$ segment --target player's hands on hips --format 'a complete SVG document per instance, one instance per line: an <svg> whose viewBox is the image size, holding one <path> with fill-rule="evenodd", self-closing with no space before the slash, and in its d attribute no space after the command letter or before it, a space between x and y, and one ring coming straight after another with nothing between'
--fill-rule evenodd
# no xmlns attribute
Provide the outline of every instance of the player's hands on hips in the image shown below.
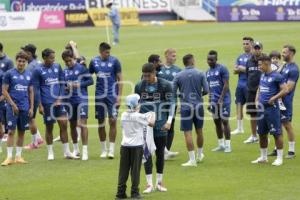
<svg viewBox="0 0 300 200"><path fill-rule="evenodd" d="M171 127L171 123L167 123L169 122L165 123L165 124L162 128L163 131L169 131Z"/></svg>

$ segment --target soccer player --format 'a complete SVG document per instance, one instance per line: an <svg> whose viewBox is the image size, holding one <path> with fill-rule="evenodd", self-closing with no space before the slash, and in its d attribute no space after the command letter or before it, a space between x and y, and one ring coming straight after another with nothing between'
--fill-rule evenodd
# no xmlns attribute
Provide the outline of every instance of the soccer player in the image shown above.
<svg viewBox="0 0 300 200"><path fill-rule="evenodd" d="M257 132L259 135L260 146L261 156L257 159L251 162L254 164L267 162L268 133L272 134L274 137L277 150L277 159L271 165L278 166L282 165L283 161L283 138L281 133L280 112L278 101L278 99L282 97L287 94L287 87L282 76L276 71L272 71L271 64L271 59L268 55L264 55L257 59L259 68L263 73L260 79L260 81L256 99L258 110Z"/></svg>
<svg viewBox="0 0 300 200"><path fill-rule="evenodd" d="M10 165L14 163L19 164L26 164L27 162L22 157L22 151L24 139L25 130L29 129L29 117L31 117L33 113L33 104L34 98L32 82L32 76L29 70L26 70L25 68L27 64L27 54L23 51L16 54L16 67L6 72L5 76L4 74L2 89L3 95L7 101L6 112L8 130L7 149L7 157L5 161L0 165L5 166ZM17 127L18 133L18 137L16 143L16 152L15 159L13 162L13 157L14 135Z"/></svg>
<svg viewBox="0 0 300 200"><path fill-rule="evenodd" d="M26 149L36 149L41 145L44 143L44 142L37 127L35 120L36 116L36 114L40 101L40 94L38 88L38 86L34 85L33 84L34 94L34 101L33 114L31 118L30 119L29 127L31 132L32 138L32 139L31 143L23 147ZM27 55L28 57L28 64L26 68L26 69L30 71L33 76L34 71L38 66L41 62L37 59L36 50L36 46L32 44L27 44L27 45L21 48Z"/></svg>
<svg viewBox="0 0 300 200"><path fill-rule="evenodd" d="M99 51L100 55L92 59L89 66L89 71L92 75L95 73L97 77L95 94L96 100L96 105L95 110L96 114L96 118L98 121L98 132L101 145L102 149L101 158L106 158L108 155L108 158L113 159L114 157L114 149L116 136L117 132L116 127L118 111L120 104L123 86L122 79L121 65L119 61L116 57L110 55L111 50L111 46L104 42L99 45ZM106 114L108 114L110 128L109 133L109 151L108 151L106 142L106 138L105 123Z"/></svg>
<svg viewBox="0 0 300 200"><path fill-rule="evenodd" d="M5 99L2 93L2 82L4 74L4 73L1 69L0 71L0 153L2 153L2 139L4 135L4 125L5 121L4 117L5 119L4 112L5 114L4 110L6 109L5 104Z"/></svg>
<svg viewBox="0 0 300 200"><path fill-rule="evenodd" d="M163 79L156 77L156 70L153 63L147 63L142 66L143 80L138 83L135 88L135 93L139 94L141 98L141 107L140 112L143 113L151 112L155 112L156 118L155 125L153 129L154 142L156 146L156 170L157 174L156 181L156 189L162 192L166 192L167 188L164 187L162 183L164 166L164 152L167 141L167 133L171 126L172 121L175 107L172 91L172 85L167 81ZM147 187L143 193L151 193L154 189L152 181L152 170L153 166L152 159L151 155L145 163L145 168L147 183Z"/></svg>
<svg viewBox="0 0 300 200"><path fill-rule="evenodd" d="M133 94L126 97L126 103L128 110L122 114L121 118L122 134L123 135L121 144L120 157L119 173L118 184L118 191L116 195L116 199L123 199L127 198L126 191L126 184L130 170L131 174L131 180L132 184L131 189L131 199L141 199L141 196L139 192L140 175L140 171L142 162L143 152L143 146L145 142L144 134L144 130L145 126L153 127L155 120L155 113L153 112L143 114L139 113L140 106L139 103L140 96L136 94Z"/></svg>
<svg viewBox="0 0 300 200"><path fill-rule="evenodd" d="M218 146L211 151L223 151L226 153L231 153L230 130L230 126L228 120L230 116L230 111L231 97L229 87L229 73L226 67L222 65L217 63L217 52L213 50L210 50L207 57L207 62L210 68L206 73L207 80L209 87L209 104L210 102L209 110L212 112L217 134L218 140ZM225 136L225 141L223 140Z"/></svg>
<svg viewBox="0 0 300 200"><path fill-rule="evenodd" d="M157 74L158 74L163 66L163 64L161 60L159 55L155 54L151 54L148 58L148 63L152 63L154 66L156 70Z"/></svg>
<svg viewBox="0 0 300 200"><path fill-rule="evenodd" d="M288 150L288 154L286 158L290 159L295 157L295 136L292 124L293 108L293 102L296 86L299 76L299 70L298 66L295 62L294 57L296 53L296 50L294 46L290 45L285 45L282 50L282 56L285 63L282 68L281 73L284 79L284 81L287 85L288 90L288 94L284 97L282 98L284 106L286 107L286 110L282 110L281 113L281 120L282 124L287 132L288 138L288 142L289 146Z"/></svg>
<svg viewBox="0 0 300 200"><path fill-rule="evenodd" d="M121 24L120 16L119 12L117 8L113 7L113 0L107 0L106 5L106 7L110 10L108 14L108 15L110 18L112 25L112 29L114 38L113 45L117 45L119 42L119 31Z"/></svg>
<svg viewBox="0 0 300 200"><path fill-rule="evenodd" d="M38 66L34 72L34 79L35 83L40 91L40 100L39 111L43 116L45 126L46 130L46 140L48 152L48 160L54 160L53 143L53 130L54 124L57 120L59 126L60 132L60 137L63 144L63 149L65 158L70 159L77 159L80 158L70 152L68 140L67 125L67 114L66 109L62 102L64 95L64 77L62 69L60 65L55 62L55 53L52 49L46 48L42 52L43 63Z"/></svg>
<svg viewBox="0 0 300 200"><path fill-rule="evenodd" d="M253 52L251 56L248 60L246 64L247 85L248 92L247 95L247 105L246 103L247 114L249 114L251 118L251 130L252 134L251 135L248 139L243 142L246 144L257 143L258 141L257 135L256 132L256 114L257 116L255 101L257 91L261 74L261 72L258 67L258 58L262 55L263 45L259 42L254 42L253 48L254 48Z"/></svg>
<svg viewBox="0 0 300 200"><path fill-rule="evenodd" d="M237 87L235 93L235 98L237 117L237 129L231 132L232 135L244 133L243 122L243 108L246 102L247 94L247 77L245 71L246 73L246 64L251 55L252 48L253 44L253 38L249 37L243 37L243 45L244 53L242 54L237 58L234 70L234 74L236 74L240 77L238 77L238 82Z"/></svg>
<svg viewBox="0 0 300 200"><path fill-rule="evenodd" d="M4 73L10 69L12 69L14 66L13 61L3 52L4 47L2 43L0 43L0 68ZM2 118L4 119L3 124L6 126L2 127L6 130L2 130L6 133L2 136L2 140L0 137L0 143L8 141L7 140L7 135L6 116L6 109L4 109L3 111L2 109L3 116Z"/></svg>
<svg viewBox="0 0 300 200"><path fill-rule="evenodd" d="M93 84L93 80L87 68L84 66L76 62L72 51L66 49L62 54L62 58L66 64L66 68L64 70L64 78L66 82L67 86L66 90L67 96L70 98L65 99L65 102L69 103L70 108L67 107L70 124L71 135L72 137L74 150L73 154L79 156L80 154L78 143L78 136L76 128L78 125L81 129L82 141L83 148L82 146L82 160L88 160L88 147L87 149L88 141L88 130L87 126L88 112L88 92L87 87Z"/></svg>
<svg viewBox="0 0 300 200"><path fill-rule="evenodd" d="M173 85L173 95L177 95L177 89L179 88L180 93L179 93L181 101L181 107L180 111L181 115L181 129L184 133L187 148L189 157L189 161L181 165L183 166L197 166L197 162L201 162L204 158L203 149L203 142L204 142L202 129L203 127L204 110L203 109L203 100L202 96L208 94L208 86L206 78L204 73L195 68L194 63L194 59L193 55L189 54L183 57L183 61L185 69L178 73L175 77ZM197 140L198 154L196 159L194 148L192 133L192 128L194 124L197 136Z"/></svg>
<svg viewBox="0 0 300 200"><path fill-rule="evenodd" d="M173 85L173 81L175 77L181 70L176 64L175 66L176 58L176 50L171 48L168 49L164 51L166 52L164 53L165 57L165 63L161 68L161 70L157 72L157 76L158 78L162 78L168 81ZM168 130L167 140L167 144L165 150L165 160L169 160L168 159L176 156L177 154L178 156L178 152L174 152L170 151L173 142L174 136L175 114L176 114L177 106L175 108L174 117L172 121L171 127L169 131ZM177 102L177 101L178 100L174 101Z"/></svg>

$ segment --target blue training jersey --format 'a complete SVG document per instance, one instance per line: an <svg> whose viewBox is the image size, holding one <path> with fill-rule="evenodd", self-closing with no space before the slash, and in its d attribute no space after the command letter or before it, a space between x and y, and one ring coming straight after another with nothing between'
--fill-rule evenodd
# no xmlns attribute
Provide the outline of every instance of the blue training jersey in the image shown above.
<svg viewBox="0 0 300 200"><path fill-rule="evenodd" d="M229 73L226 67L222 65L218 64L215 67L211 68L206 72L206 76L209 87L210 99L210 103L217 103L220 97L224 86L224 82L225 80L229 81ZM229 88L225 95L223 101L224 104L228 104L231 103L230 91Z"/></svg>
<svg viewBox="0 0 300 200"><path fill-rule="evenodd" d="M268 104L268 102L272 96L276 95L280 90L280 85L284 84L284 82L283 77L277 72L273 71L269 73L263 73L261 76L259 86L259 94L258 101L262 104Z"/></svg>
<svg viewBox="0 0 300 200"><path fill-rule="evenodd" d="M4 72L5 72L13 68L14 66L13 61L9 58L7 58L9 57L5 55L2 57L0 57L0 69Z"/></svg>
<svg viewBox="0 0 300 200"><path fill-rule="evenodd" d="M32 75L30 71L25 69L23 72L19 72L16 68L13 68L5 73L3 80L3 84L9 86L8 88L8 92L10 96L14 102L17 106L19 110L24 111L28 111L30 107L29 94L29 87L32 86Z"/></svg>
<svg viewBox="0 0 300 200"><path fill-rule="evenodd" d="M34 70L42 63L36 59L34 59L30 62L29 62L26 68L26 69L30 71L32 75L34 74ZM36 83L38 82L33 82L34 94L34 101L39 103L40 99L40 92L38 88L39 88L37 84Z"/></svg>
<svg viewBox="0 0 300 200"><path fill-rule="evenodd" d="M119 61L116 57L111 56L107 59L106 60L102 60L100 56L96 56L98 57L93 58L90 63L89 66L89 71L92 75L93 74L95 73L97 77L96 82L96 87L95 94L96 98L109 98L115 100L119 93L118 91L117 76L118 73L121 73L121 65Z"/></svg>
<svg viewBox="0 0 300 200"><path fill-rule="evenodd" d="M299 77L299 69L297 65L298 64L292 63L288 63L286 64L285 64L281 72L281 74L283 77L285 83L287 83L289 81L295 82L295 86L293 90L289 92L286 96L283 97L283 100L284 104L288 103L292 103L296 87L297 82Z"/></svg>
<svg viewBox="0 0 300 200"><path fill-rule="evenodd" d="M46 66L45 64L40 64L34 71L34 73L33 78L34 76L33 84L37 85L40 92L41 103L44 105L48 104L52 104L58 99L62 98L62 97L64 93L64 83L65 83L62 69L60 65L56 63L55 63L50 66Z"/></svg>
<svg viewBox="0 0 300 200"><path fill-rule="evenodd" d="M86 67L78 63L75 63L75 65L71 67L65 67L64 71L64 76L66 83L72 83L76 82L80 84L80 87L71 89L71 91L67 90L66 89L66 93L67 97L69 95L70 97L66 99L66 102L68 102L72 104L87 103L88 101L88 86L92 85L93 84L93 80L91 76L91 75Z"/></svg>
<svg viewBox="0 0 300 200"><path fill-rule="evenodd" d="M248 60L251 56L251 54L245 53L243 54L241 54L237 59L235 64L238 66L240 65L246 67L246 64ZM237 87L240 88L247 87L247 76L245 72L240 72L239 75Z"/></svg>

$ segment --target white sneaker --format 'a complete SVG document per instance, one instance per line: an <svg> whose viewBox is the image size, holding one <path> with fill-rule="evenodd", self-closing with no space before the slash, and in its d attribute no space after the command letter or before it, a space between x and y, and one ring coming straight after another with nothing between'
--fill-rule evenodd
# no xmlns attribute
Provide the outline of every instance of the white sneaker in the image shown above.
<svg viewBox="0 0 300 200"><path fill-rule="evenodd" d="M148 194L154 191L154 189L152 185L147 185L146 189L142 192L145 194Z"/></svg>
<svg viewBox="0 0 300 200"><path fill-rule="evenodd" d="M87 152L83 152L82 155L82 160L84 161L88 160L88 153Z"/></svg>
<svg viewBox="0 0 300 200"><path fill-rule="evenodd" d="M225 149L225 147L223 146L219 146L211 150L214 152L220 151L224 151Z"/></svg>
<svg viewBox="0 0 300 200"><path fill-rule="evenodd" d="M226 153L230 153L232 150L231 151L231 146L225 146L224 152Z"/></svg>
<svg viewBox="0 0 300 200"><path fill-rule="evenodd" d="M164 156L164 160L170 160L168 159L176 157L179 153L180 152L177 152L165 151Z"/></svg>
<svg viewBox="0 0 300 200"><path fill-rule="evenodd" d="M245 144L249 144L258 143L259 139L257 137L253 137L252 134L248 139L243 142Z"/></svg>
<svg viewBox="0 0 300 200"><path fill-rule="evenodd" d="M196 162L199 163L203 161L204 157L205 157L203 153L199 156L197 156Z"/></svg>
<svg viewBox="0 0 300 200"><path fill-rule="evenodd" d="M72 151L74 152L72 154L77 156L80 157L80 152L76 151Z"/></svg>
<svg viewBox="0 0 300 200"><path fill-rule="evenodd" d="M80 159L80 157L76 155L72 154L74 153L68 152L66 153L64 154L66 155L64 155L66 159Z"/></svg>
<svg viewBox="0 0 300 200"><path fill-rule="evenodd" d="M269 162L268 161L267 159L262 159L264 158L260 157L259 158L253 161L251 161L252 164L265 163Z"/></svg>
<svg viewBox="0 0 300 200"><path fill-rule="evenodd" d="M236 129L230 133L232 134L230 135L236 135L245 133L244 132L244 130Z"/></svg>
<svg viewBox="0 0 300 200"><path fill-rule="evenodd" d="M59 142L60 140L60 136L59 136L55 138L54 137L53 142Z"/></svg>
<svg viewBox="0 0 300 200"><path fill-rule="evenodd" d="M181 164L181 166L186 167L197 167L197 163L194 159L194 161L190 160L185 163Z"/></svg>
<svg viewBox="0 0 300 200"><path fill-rule="evenodd" d="M100 158L107 158L107 151L103 151L100 156Z"/></svg>
<svg viewBox="0 0 300 200"><path fill-rule="evenodd" d="M274 166L279 166L283 164L283 160L281 159L277 159L271 164Z"/></svg>
<svg viewBox="0 0 300 200"><path fill-rule="evenodd" d="M52 153L48 153L48 161L54 160L54 154Z"/></svg>
<svg viewBox="0 0 300 200"><path fill-rule="evenodd" d="M167 192L167 188L166 188L160 183L159 182L156 186L156 189L160 192Z"/></svg>
<svg viewBox="0 0 300 200"><path fill-rule="evenodd" d="M114 159L114 153L113 152L109 152L108 155L109 160L110 159Z"/></svg>

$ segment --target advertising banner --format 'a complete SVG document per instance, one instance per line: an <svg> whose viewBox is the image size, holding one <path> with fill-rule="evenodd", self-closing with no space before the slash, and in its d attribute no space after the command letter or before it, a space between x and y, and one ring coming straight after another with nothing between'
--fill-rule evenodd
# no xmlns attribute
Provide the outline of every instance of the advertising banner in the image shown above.
<svg viewBox="0 0 300 200"><path fill-rule="evenodd" d="M20 30L33 29L37 29L38 27L41 14L41 12L4 12L0 13L0 31L5 30Z"/></svg>
<svg viewBox="0 0 300 200"><path fill-rule="evenodd" d="M300 7L272 6L261 6L241 7L221 6L223 7L218 7L217 17L218 21L223 22L233 22L254 21L300 21Z"/></svg>
<svg viewBox="0 0 300 200"><path fill-rule="evenodd" d="M38 28L41 29L58 28L64 28L65 26L65 24L64 11L43 11L41 15Z"/></svg>
<svg viewBox="0 0 300 200"><path fill-rule="evenodd" d="M1 0L0 5L0 12L9 11L10 11L10 0Z"/></svg>
<svg viewBox="0 0 300 200"><path fill-rule="evenodd" d="M14 12L21 11L49 11L68 10L84 10L86 9L85 0L10 0L10 7L11 11L16 11Z"/></svg>
<svg viewBox="0 0 300 200"><path fill-rule="evenodd" d="M218 2L218 6L300 6L300 0L219 0Z"/></svg>
<svg viewBox="0 0 300 200"><path fill-rule="evenodd" d="M90 16L89 15L86 10L76 10L72 11L68 10L70 11L65 11L65 23L66 27L70 27L87 26L92 26L94 25L92 20Z"/></svg>

